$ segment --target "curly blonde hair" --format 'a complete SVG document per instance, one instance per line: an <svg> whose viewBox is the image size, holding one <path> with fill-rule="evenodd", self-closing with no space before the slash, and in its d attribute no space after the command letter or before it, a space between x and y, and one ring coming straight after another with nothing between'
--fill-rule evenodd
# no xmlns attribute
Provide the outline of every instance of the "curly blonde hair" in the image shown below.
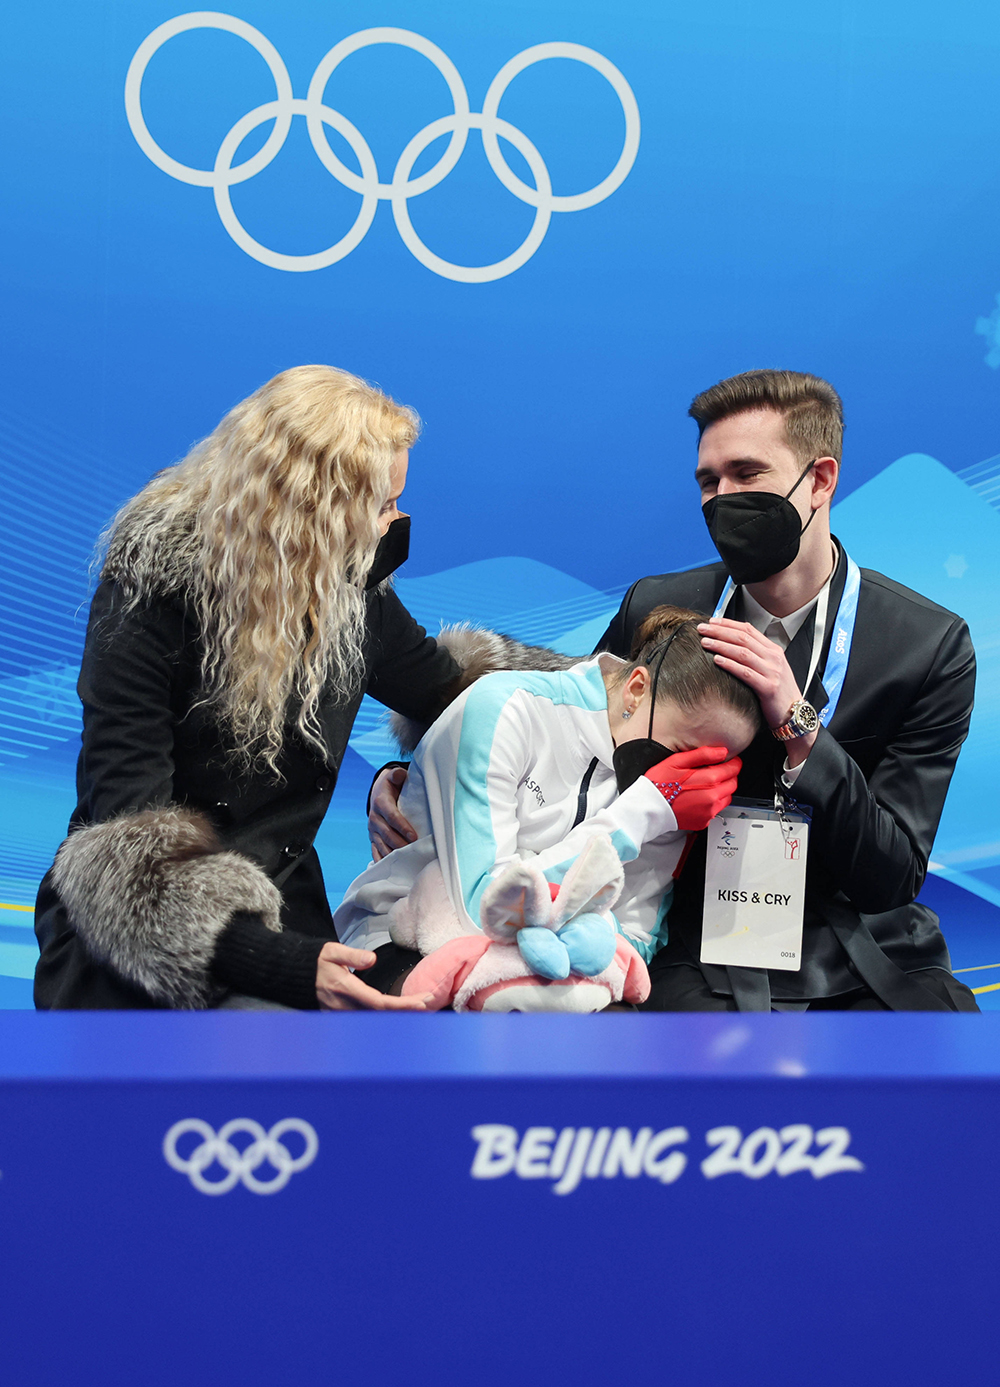
<svg viewBox="0 0 1000 1387"><path fill-rule="evenodd" d="M321 697L331 694L342 705L356 697L362 676L366 605L364 586L379 539L379 514L390 494L394 455L416 442L420 425L417 415L356 376L327 366L308 364L281 372L238 405L181 462L157 474L116 516L106 533L102 576L118 580L132 606L157 595L181 592L199 620L203 643L201 699L215 707L241 760L276 771L288 713L296 709L296 726L306 741L325 752L318 715Z"/></svg>

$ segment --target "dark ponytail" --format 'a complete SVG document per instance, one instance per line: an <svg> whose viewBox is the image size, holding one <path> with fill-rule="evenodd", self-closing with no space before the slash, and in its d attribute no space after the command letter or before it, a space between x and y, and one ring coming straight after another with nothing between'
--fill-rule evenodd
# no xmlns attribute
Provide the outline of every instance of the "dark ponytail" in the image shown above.
<svg viewBox="0 0 1000 1387"><path fill-rule="evenodd" d="M636 668L642 666L654 672L668 639L670 643L657 680L657 703L670 699L685 709L692 710L711 700L717 700L743 716L757 729L763 721L757 697L746 684L717 665L712 656L703 646L696 625L707 618L691 610L662 604L653 609L637 629L633 641L631 664L623 673L625 679Z"/></svg>

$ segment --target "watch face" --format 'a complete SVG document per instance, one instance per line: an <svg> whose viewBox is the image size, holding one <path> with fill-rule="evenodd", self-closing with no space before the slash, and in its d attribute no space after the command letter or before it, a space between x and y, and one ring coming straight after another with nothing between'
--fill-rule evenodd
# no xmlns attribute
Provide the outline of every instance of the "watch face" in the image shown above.
<svg viewBox="0 0 1000 1387"><path fill-rule="evenodd" d="M790 720L795 726L800 735L812 733L819 727L819 716L811 704L804 700L800 700L794 704L791 713Z"/></svg>

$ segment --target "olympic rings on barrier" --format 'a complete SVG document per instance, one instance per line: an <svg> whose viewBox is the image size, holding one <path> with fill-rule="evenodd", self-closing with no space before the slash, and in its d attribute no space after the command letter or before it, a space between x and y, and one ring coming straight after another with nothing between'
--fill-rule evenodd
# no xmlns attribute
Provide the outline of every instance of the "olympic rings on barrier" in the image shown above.
<svg viewBox="0 0 1000 1387"><path fill-rule="evenodd" d="M174 1123L163 1140L163 1156L172 1168L187 1175L195 1188L204 1194L219 1195L229 1192L239 1180L254 1194L272 1194L284 1188L292 1174L310 1166L320 1147L314 1127L302 1119L288 1118L278 1122L268 1131L252 1119L239 1118L229 1121L216 1133L209 1124L199 1119L190 1118ZM297 1133L304 1140L304 1150L294 1158L281 1139L288 1132ZM203 1139L186 1158L178 1153L178 1141L191 1132ZM206 1180L204 1172L216 1161L227 1173L219 1180ZM254 1173L266 1162L278 1173L270 1180L258 1179ZM237 1132L248 1135L253 1139L242 1151L230 1140Z"/></svg>
<svg viewBox="0 0 1000 1387"><path fill-rule="evenodd" d="M471 112L465 86L455 66L441 49L415 32L393 27L370 28L345 38L323 57L311 78L306 99L294 98L290 77L277 50L259 30L233 16L217 12L196 12L175 17L154 29L135 52L126 76L125 105L129 125L140 148L158 168L181 182L212 188L218 214L228 234L245 253L270 268L300 272L322 269L348 256L367 235L380 201L389 201L401 240L420 263L442 277L465 283L484 283L506 277L527 262L543 242L553 212L573 212L596 205L616 191L633 167L639 145L640 117L634 94L620 71L599 52L575 43L551 42L530 47L507 62L492 80L480 113ZM222 141L212 170L194 168L170 158L149 133L141 108L141 85L149 60L170 38L198 28L220 29L244 39L266 62L275 84L275 99L255 108L235 123ZM622 150L612 171L593 188L575 195L553 195L546 163L526 135L499 117L499 105L511 81L529 66L551 58L572 59L593 68L607 80L617 96L626 121ZM305 255L281 254L262 245L245 230L232 207L229 188L259 174L281 151L296 115L304 116L313 150L332 177L363 199L356 220L348 232L327 249ZM412 49L428 59L446 81L454 112L425 126L409 142L398 159L391 182L381 182L372 150L354 125L323 100L332 73L345 58L367 46L391 44ZM502 185L537 212L523 245L502 260L486 266L460 266L435 255L417 236L409 216L408 200L438 186L456 166L472 129L480 130L487 161ZM274 127L258 152L240 164L232 164L239 146L252 131L269 120ZM417 177L409 177L419 156L436 138L450 133L448 145L433 167ZM325 130L327 124L343 136L359 161L360 175L347 168L330 147ZM524 158L536 183L532 189L512 171L501 151L500 138L512 144Z"/></svg>

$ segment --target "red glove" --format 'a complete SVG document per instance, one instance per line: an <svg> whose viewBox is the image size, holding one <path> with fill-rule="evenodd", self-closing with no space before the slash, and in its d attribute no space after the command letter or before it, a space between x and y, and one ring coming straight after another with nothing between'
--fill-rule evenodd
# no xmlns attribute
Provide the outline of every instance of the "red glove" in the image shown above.
<svg viewBox="0 0 1000 1387"><path fill-rule="evenodd" d="M722 747L702 747L687 752L675 753L647 771L645 775L671 805L679 828L686 831L696 831L706 828L710 820L729 804L737 786L737 777L743 765L739 757L726 760L727 750Z"/></svg>

